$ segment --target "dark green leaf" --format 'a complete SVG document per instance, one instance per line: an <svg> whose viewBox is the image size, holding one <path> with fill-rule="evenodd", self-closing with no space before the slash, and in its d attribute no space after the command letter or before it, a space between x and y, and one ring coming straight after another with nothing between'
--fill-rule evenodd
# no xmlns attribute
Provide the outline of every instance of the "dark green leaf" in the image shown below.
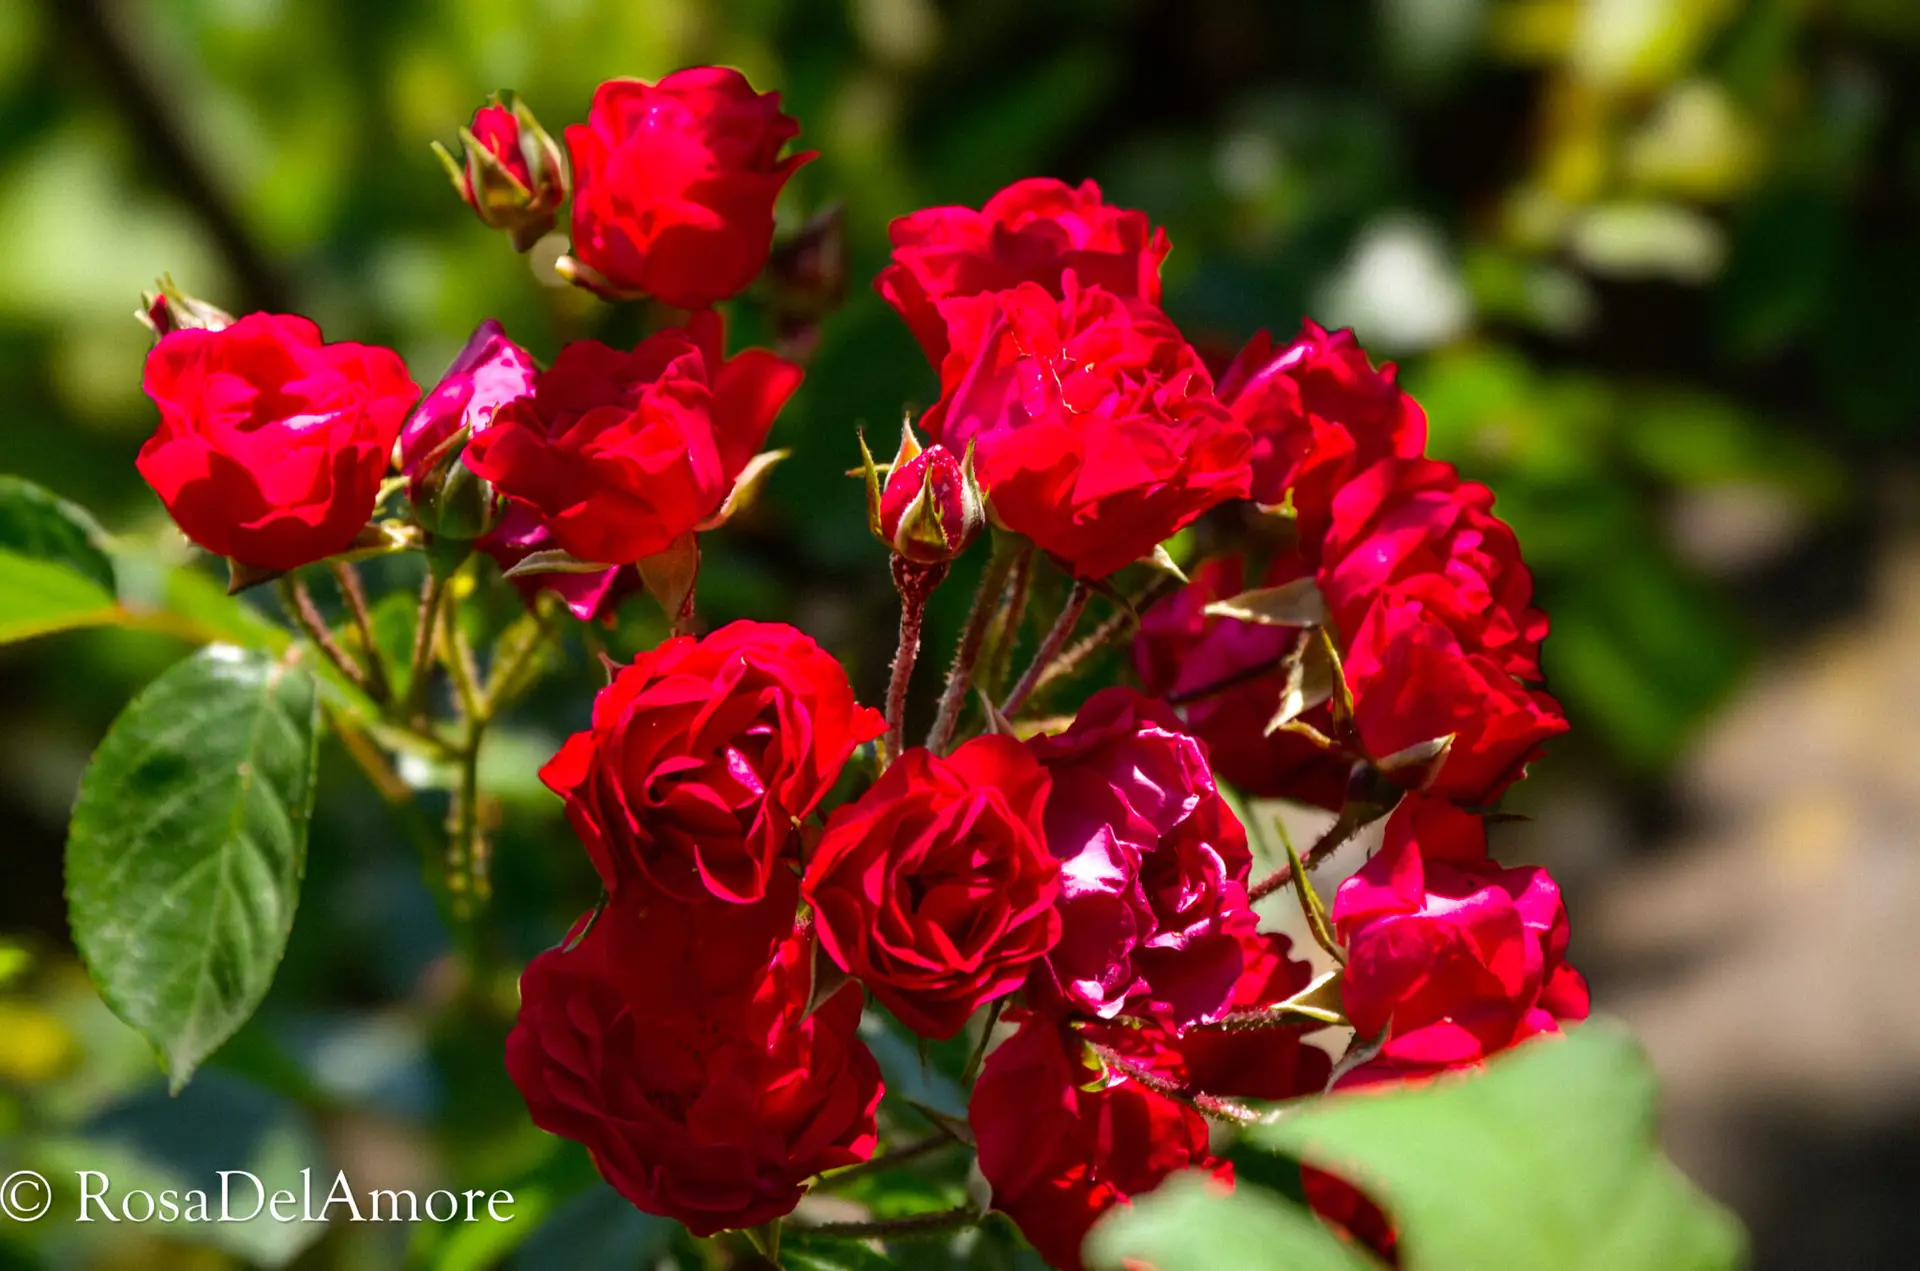
<svg viewBox="0 0 1920 1271"><path fill-rule="evenodd" d="M551 1268L566 1268L570 1271L625 1271L654 1265L654 1260L666 1253L680 1225L669 1219L641 1212L603 1182L560 1206L522 1245L509 1266L525 1271L547 1271Z"/></svg>
<svg viewBox="0 0 1920 1271"><path fill-rule="evenodd" d="M790 1230L783 1237L780 1253L780 1262L785 1271L898 1271L900 1264L863 1242L833 1239L806 1235Z"/></svg>
<svg viewBox="0 0 1920 1271"><path fill-rule="evenodd" d="M1394 1215L1406 1271L1448 1271L1470 1267L1553 1268L1557 1271L1721 1271L1741 1264L1744 1239L1733 1219L1699 1194L1657 1150L1654 1133L1655 1080L1643 1053L1629 1037L1609 1025L1588 1025L1563 1038L1531 1043L1474 1075L1388 1095L1336 1098L1250 1132L1253 1142L1341 1174L1361 1184Z"/></svg>
<svg viewBox="0 0 1920 1271"><path fill-rule="evenodd" d="M98 544L103 535L87 513L34 484L12 476L0 475L0 644L75 627L110 622L117 618L113 564Z"/></svg>
<svg viewBox="0 0 1920 1271"><path fill-rule="evenodd" d="M67 844L67 887L73 936L107 1005L154 1044L175 1090L251 1015L270 986L293 922L304 865L318 741L318 697L314 678L302 668L233 646L213 644L170 669L133 700L110 729L82 781Z"/></svg>

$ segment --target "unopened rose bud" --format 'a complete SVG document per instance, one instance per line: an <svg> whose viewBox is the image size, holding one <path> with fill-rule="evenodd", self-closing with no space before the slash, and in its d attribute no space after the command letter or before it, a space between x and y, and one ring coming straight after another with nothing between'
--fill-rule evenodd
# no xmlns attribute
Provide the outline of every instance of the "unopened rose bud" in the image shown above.
<svg viewBox="0 0 1920 1271"><path fill-rule="evenodd" d="M134 317L158 336L163 337L176 330L187 329L221 330L235 321L231 315L207 302L188 295L180 290L169 275L163 275L157 282L158 291L142 292L142 304Z"/></svg>
<svg viewBox="0 0 1920 1271"><path fill-rule="evenodd" d="M958 460L943 444L922 450L909 427L903 427L902 442L882 487L869 453L867 459L870 528L897 556L918 564L944 563L955 559L976 540L986 525L986 503L973 469L972 447Z"/></svg>
<svg viewBox="0 0 1920 1271"><path fill-rule="evenodd" d="M570 175L566 153L540 125L526 105L512 94L497 94L475 114L470 127L460 130L465 153L460 161L438 142L432 143L458 193L488 227L509 231L515 249L524 252L554 227L557 211L570 195Z"/></svg>
<svg viewBox="0 0 1920 1271"><path fill-rule="evenodd" d="M479 538L492 527L499 504L491 484L473 473L463 460L469 431L463 426L426 457L425 462L411 474L409 492L419 524L437 537L464 542Z"/></svg>

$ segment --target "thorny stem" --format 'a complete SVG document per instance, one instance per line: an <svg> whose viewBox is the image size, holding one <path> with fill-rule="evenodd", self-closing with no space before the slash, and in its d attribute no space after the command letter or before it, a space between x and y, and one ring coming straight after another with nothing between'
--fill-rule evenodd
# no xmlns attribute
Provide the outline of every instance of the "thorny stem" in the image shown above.
<svg viewBox="0 0 1920 1271"><path fill-rule="evenodd" d="M459 621L459 605L443 605L442 658L453 681L462 713L470 724L477 727L486 721L472 657Z"/></svg>
<svg viewBox="0 0 1920 1271"><path fill-rule="evenodd" d="M945 564L924 567L895 556L892 563L892 574L902 602L898 641L885 708L886 730L880 761L882 770L899 758L904 748L904 717L912 675L920 650L926 605L932 592L948 571Z"/></svg>
<svg viewBox="0 0 1920 1271"><path fill-rule="evenodd" d="M1032 661L1001 707L1001 713L1010 720L1022 708L1038 684L1042 675L1067 642L1090 600L1092 589L1086 582L1077 580L1058 618L1043 640Z"/></svg>
<svg viewBox="0 0 1920 1271"><path fill-rule="evenodd" d="M1138 625L1140 616L1155 602L1180 583L1172 575L1162 575L1146 587L1124 607L1107 618L1087 636L1069 646L1044 671L1037 687L1044 688L1055 680L1073 672L1088 658L1117 638L1128 634Z"/></svg>
<svg viewBox="0 0 1920 1271"><path fill-rule="evenodd" d="M1350 807L1343 810L1336 821L1300 858L1303 870L1312 870L1335 850L1349 840L1366 823L1365 818L1354 813ZM1282 866L1250 888L1248 893L1250 901L1257 901L1287 885L1293 880L1294 868L1291 862Z"/></svg>
<svg viewBox="0 0 1920 1271"><path fill-rule="evenodd" d="M431 570L423 586L414 635L407 693L402 712L409 720L418 719L425 696L434 643L434 632L446 585L446 578Z"/></svg>
<svg viewBox="0 0 1920 1271"><path fill-rule="evenodd" d="M521 677L543 648L551 630L539 613L531 610L497 643L494 663L491 667L482 695L482 713L490 720L518 689Z"/></svg>
<svg viewBox="0 0 1920 1271"><path fill-rule="evenodd" d="M366 672L340 647L314 604L311 594L297 576L289 575L280 579L277 585L283 604L291 617L326 659L358 689L373 696Z"/></svg>
<svg viewBox="0 0 1920 1271"><path fill-rule="evenodd" d="M996 638L988 643L988 665L976 681L989 697L996 695L1010 667L1014 649L1018 642L1030 596L1035 554L1032 548L1024 548L1018 553L993 629Z"/></svg>
<svg viewBox="0 0 1920 1271"><path fill-rule="evenodd" d="M391 701L392 693L384 659L375 640L372 622L365 592L358 572L351 563L334 559L329 564L344 602L354 622L366 659L370 691L375 700L383 704Z"/></svg>
<svg viewBox="0 0 1920 1271"><path fill-rule="evenodd" d="M926 746L936 754L943 753L955 732L987 629L994 616L1000 594L1005 587L1014 558L1012 552L1001 547L997 538L994 551L982 574L947 678L935 721L928 735Z"/></svg>
<svg viewBox="0 0 1920 1271"><path fill-rule="evenodd" d="M824 1188L832 1188L842 1183L894 1168L959 1143L952 1135L942 1132L881 1154L823 1177L818 1186Z"/></svg>
<svg viewBox="0 0 1920 1271"><path fill-rule="evenodd" d="M1208 1117L1230 1124L1243 1126L1259 1121L1259 1114L1251 1108L1236 1101L1192 1090L1106 1046L1093 1044L1092 1049L1108 1067L1137 1082L1145 1088L1187 1104Z"/></svg>
<svg viewBox="0 0 1920 1271"><path fill-rule="evenodd" d="M952 1209L888 1220L810 1224L791 1223L791 1230L811 1235L852 1240L877 1239L910 1239L936 1235L977 1225L983 1216L982 1211L969 1204Z"/></svg>

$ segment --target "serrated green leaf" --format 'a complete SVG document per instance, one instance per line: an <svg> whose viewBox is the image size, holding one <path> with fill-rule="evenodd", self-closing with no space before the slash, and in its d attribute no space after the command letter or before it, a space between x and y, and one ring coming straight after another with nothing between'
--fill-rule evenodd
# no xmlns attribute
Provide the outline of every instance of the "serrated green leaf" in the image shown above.
<svg viewBox="0 0 1920 1271"><path fill-rule="evenodd" d="M1249 1132L1252 1143L1308 1162L1358 1182L1394 1215L1405 1271L1448 1271L1465 1267L1549 1267L1559 1271L1721 1271L1741 1265L1744 1240L1735 1221L1696 1191L1657 1150L1654 1134L1655 1079L1639 1046L1616 1027L1588 1024L1566 1037L1532 1042L1477 1073L1391 1094L1364 1094L1335 1098Z"/></svg>
<svg viewBox="0 0 1920 1271"><path fill-rule="evenodd" d="M1119 1268L1125 1259L1136 1259L1162 1271L1350 1271L1376 1271L1379 1264L1336 1236L1306 1210L1259 1189L1244 1186L1230 1193L1204 1175L1180 1174L1129 1207L1118 1209L1091 1232L1084 1250L1089 1267Z"/></svg>
<svg viewBox="0 0 1920 1271"><path fill-rule="evenodd" d="M67 843L67 889L73 937L107 1006L155 1045L174 1090L251 1015L270 986L291 929L304 867L319 732L317 684L307 670L256 652L213 644L168 670L133 700L109 730L82 780Z"/></svg>

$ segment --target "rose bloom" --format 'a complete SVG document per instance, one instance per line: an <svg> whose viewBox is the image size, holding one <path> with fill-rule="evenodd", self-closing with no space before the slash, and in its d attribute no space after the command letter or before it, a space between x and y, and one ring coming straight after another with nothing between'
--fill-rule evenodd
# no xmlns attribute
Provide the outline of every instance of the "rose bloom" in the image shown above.
<svg viewBox="0 0 1920 1271"><path fill-rule="evenodd" d="M1224 1013L1246 964L1241 937L1256 925L1245 894L1252 860L1243 828L1216 789L1203 746L1185 733L1168 708L1126 688L1108 688L1089 698L1067 731L1028 743L1053 780L1045 815L1046 843L1061 863L1061 941L1036 979L1072 1007L1108 1019L1124 1010L1165 1020L1175 1029Z"/></svg>
<svg viewBox="0 0 1920 1271"><path fill-rule="evenodd" d="M758 901L797 852L798 824L830 790L853 749L884 731L881 715L856 703L844 668L802 632L784 625L737 621L702 638L676 637L636 657L596 697L591 728L572 736L539 775L566 800L566 812L608 890L617 895L635 878L683 900Z"/></svg>
<svg viewBox="0 0 1920 1271"><path fill-rule="evenodd" d="M1154 1071L1176 1086L1218 1096L1279 1101L1323 1092L1333 1065L1328 1054L1305 1041L1306 1035L1326 1026L1306 1020L1297 1025L1231 1031L1200 1026L1177 1033L1160 1024L1129 1013L1111 1022L1080 1020L1074 1025L1083 1038L1113 1050ZM1229 1000L1227 1013L1268 1010L1305 989L1313 978L1309 964L1291 956L1292 943L1286 934L1240 930L1244 968Z"/></svg>
<svg viewBox="0 0 1920 1271"><path fill-rule="evenodd" d="M1539 678L1539 649L1549 627L1545 613L1531 607L1532 581L1512 530L1492 514L1493 493L1482 484L1461 481L1453 465L1425 459L1385 459L1356 474L1333 498L1330 526L1319 552L1318 584L1340 631L1356 632L1372 600L1391 585L1421 601L1427 613L1445 623L1466 650L1487 655L1512 675Z"/></svg>
<svg viewBox="0 0 1920 1271"><path fill-rule="evenodd" d="M971 1098L968 1117L977 1139L979 1168L991 1187L993 1208L1009 1216L1049 1265L1064 1271L1082 1271L1080 1248L1088 1231L1108 1210L1154 1188L1177 1170L1204 1169L1230 1184L1232 1165L1211 1155L1207 1124L1197 1111L1128 1079L1109 1077L1106 1085L1086 1060L1081 1040L1057 1021L1035 1015L988 1056Z"/></svg>
<svg viewBox="0 0 1920 1271"><path fill-rule="evenodd" d="M975 442L977 470L994 516L1009 529L1025 535L1082 579L1098 579L1140 558L1204 511L1247 490L1247 434L1214 399L1207 371L1173 325L1155 307L1074 281L1070 274L1059 298L1033 282L1002 292L946 300L939 305L953 342L942 368L943 396L921 421L934 440L958 454Z"/></svg>
<svg viewBox="0 0 1920 1271"><path fill-rule="evenodd" d="M862 1005L858 988L848 984L809 1014L813 949L804 933L791 930L792 880L784 884L786 905L690 906L643 894L622 896L576 928L568 943L533 959L522 978L520 1013L506 1046L506 1066L538 1126L586 1145L605 1180L636 1207L684 1223L695 1236L765 1223L792 1211L811 1176L870 1158L876 1143L875 1112L883 1094L878 1067L857 1034Z"/></svg>
<svg viewBox="0 0 1920 1271"><path fill-rule="evenodd" d="M919 210L892 222L888 230L893 244L892 263L875 279L875 289L900 313L937 369L949 351L947 328L937 304L951 298L1005 290L1024 282L1036 283L1060 297L1064 272L1072 270L1082 284L1157 306L1160 300L1160 266L1171 247L1164 229L1152 228L1143 212L1105 205L1098 185L1088 179L1075 188L1052 178L1028 178L1004 188L977 211L967 207L943 206Z"/></svg>
<svg viewBox="0 0 1920 1271"><path fill-rule="evenodd" d="M1543 750L1545 741L1569 728L1557 702L1546 693L1526 688L1489 656L1465 650L1450 628L1404 589L1392 588L1375 600L1346 654L1345 671L1355 699L1355 725L1368 754L1378 760L1420 744L1451 735L1452 745L1423 789L1470 806L1490 806Z"/></svg>
<svg viewBox="0 0 1920 1271"><path fill-rule="evenodd" d="M1404 822L1377 855L1339 888L1332 911L1336 934L1349 950L1343 992L1347 1015L1362 1038L1388 1034L1380 1055L1342 1079L1346 1086L1476 1064L1499 1050L1588 1015L1586 981L1565 961L1569 925L1558 887L1543 868L1505 868L1471 854L1479 844L1470 833L1437 838L1426 848L1412 836L1421 823Z"/></svg>
<svg viewBox="0 0 1920 1271"><path fill-rule="evenodd" d="M1350 764L1291 731L1265 732L1280 706L1287 678L1279 665L1300 635L1297 629L1252 623L1205 614L1206 605L1247 591L1243 562L1236 556L1213 557L1190 569L1191 583L1156 603L1143 615L1133 649L1134 666L1148 694L1172 701L1185 729L1206 744L1214 773L1245 794L1287 799L1337 810L1345 800ZM1302 716L1324 732L1331 727L1324 705Z"/></svg>
<svg viewBox="0 0 1920 1271"><path fill-rule="evenodd" d="M1058 865L1048 853L1041 821L1050 781L1022 744L1009 737L990 735L972 739L943 759L920 747L907 750L864 795L834 812L807 865L802 896L812 908L822 949L915 1032L938 1040L953 1036L979 1006L1012 992L1060 936Z"/></svg>
<svg viewBox="0 0 1920 1271"><path fill-rule="evenodd" d="M779 110L779 93L756 93L739 71L717 66L679 70L652 84L630 78L607 81L597 88L586 124L565 129L575 184L572 214L572 255L586 270L580 281L612 297L645 294L682 309L704 309L745 289L766 264L771 246L774 202L793 171L816 156L811 151L780 158L781 149L800 132L797 122Z"/></svg>
<svg viewBox="0 0 1920 1271"><path fill-rule="evenodd" d="M764 350L751 349L723 361L721 320L710 313L696 316L686 327L659 331L625 354L593 340L570 343L538 379L533 392L498 409L489 427L470 442L466 461L473 471L540 515L558 547L581 561L626 565L662 551L715 513L802 376L799 368Z"/></svg>
<svg viewBox="0 0 1920 1271"><path fill-rule="evenodd" d="M318 328L304 317L255 313L220 329L181 328L164 335L146 359L142 387L159 409L160 425L138 454L137 467L187 537L208 551L260 569L288 571L346 550L371 518L401 423L419 392L398 355L384 348L348 343L323 344Z"/></svg>
<svg viewBox="0 0 1920 1271"><path fill-rule="evenodd" d="M1332 500L1354 473L1383 457L1418 458L1427 438L1424 411L1397 385L1392 365L1374 369L1350 330L1329 332L1308 319L1293 343L1277 350L1266 331L1255 336L1220 378L1219 397L1252 435L1251 498L1264 505L1280 505L1291 490L1303 539L1318 541Z"/></svg>
<svg viewBox="0 0 1920 1271"><path fill-rule="evenodd" d="M533 392L538 373L531 355L507 337L499 321L489 318L480 323L437 385L424 397L403 426L399 443L400 469L417 480L419 467L429 455L448 441L463 425L475 433L483 431L501 406Z"/></svg>

